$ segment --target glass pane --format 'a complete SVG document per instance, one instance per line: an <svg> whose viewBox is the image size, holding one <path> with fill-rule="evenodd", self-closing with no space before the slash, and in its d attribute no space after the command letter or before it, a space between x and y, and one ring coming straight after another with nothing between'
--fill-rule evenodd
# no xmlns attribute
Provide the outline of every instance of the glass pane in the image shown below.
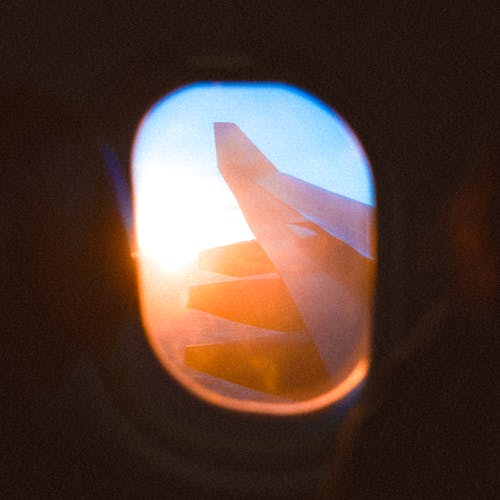
<svg viewBox="0 0 500 500"><path fill-rule="evenodd" d="M204 399L236 410L281 414L306 412L328 405L345 396L363 380L368 369L374 284L376 232L373 183L369 163L359 141L344 121L321 101L295 87L273 83L197 83L168 95L151 108L140 123L133 150L133 184L138 270L143 321L151 346L167 370L191 391Z"/></svg>

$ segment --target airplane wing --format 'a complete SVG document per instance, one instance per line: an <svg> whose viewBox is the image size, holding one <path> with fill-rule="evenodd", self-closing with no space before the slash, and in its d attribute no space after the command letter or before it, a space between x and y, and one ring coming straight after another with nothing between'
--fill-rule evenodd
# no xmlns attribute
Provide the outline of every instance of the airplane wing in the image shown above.
<svg viewBox="0 0 500 500"><path fill-rule="evenodd" d="M343 380L366 353L368 348L374 265L373 258L373 208L328 191L278 171L272 164L234 123L214 123L218 168L232 191L251 230L281 277L298 309L307 330L312 337L329 372L333 382Z"/></svg>

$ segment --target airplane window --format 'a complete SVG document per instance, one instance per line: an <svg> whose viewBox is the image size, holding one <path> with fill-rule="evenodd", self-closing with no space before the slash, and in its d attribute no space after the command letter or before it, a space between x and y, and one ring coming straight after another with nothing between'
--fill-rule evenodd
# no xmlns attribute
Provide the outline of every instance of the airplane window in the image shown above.
<svg viewBox="0 0 500 500"><path fill-rule="evenodd" d="M375 199L370 166L361 144L344 120L317 98L293 86L276 83L195 83L165 96L146 113L137 130L132 156L136 249L143 325L153 350L168 372L195 395L226 408L259 413L292 414L314 411L341 400L364 380L369 365L376 256Z"/></svg>

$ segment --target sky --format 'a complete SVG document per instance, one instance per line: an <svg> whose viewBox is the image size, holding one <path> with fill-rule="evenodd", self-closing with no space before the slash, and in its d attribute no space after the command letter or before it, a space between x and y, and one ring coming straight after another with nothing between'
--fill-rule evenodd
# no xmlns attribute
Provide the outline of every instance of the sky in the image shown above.
<svg viewBox="0 0 500 500"><path fill-rule="evenodd" d="M217 168L213 122L234 122L279 170L337 193L374 206L374 192L369 162L357 138L341 117L319 100L302 90L281 83L216 83L206 82L182 87L158 101L144 116L137 130L132 156L136 233L140 252L156 259L167 268L174 268L196 258L199 250L247 239L253 237L231 192Z"/></svg>

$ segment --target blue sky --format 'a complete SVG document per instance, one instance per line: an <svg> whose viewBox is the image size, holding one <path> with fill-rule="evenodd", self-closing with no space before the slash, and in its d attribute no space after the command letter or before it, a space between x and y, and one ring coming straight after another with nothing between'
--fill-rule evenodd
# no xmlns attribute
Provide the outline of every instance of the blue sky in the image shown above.
<svg viewBox="0 0 500 500"><path fill-rule="evenodd" d="M199 83L174 91L154 105L142 121L135 143L133 158L136 182L143 176L142 169L154 164L164 167L188 169L202 176L219 176L216 165L213 123L217 121L234 122L280 170L354 199L373 205L374 197L369 163L356 138L342 119L319 100L299 89L282 84L222 83Z"/></svg>
<svg viewBox="0 0 500 500"><path fill-rule="evenodd" d="M222 237L211 222L217 218L227 227L246 226L235 200L217 168L213 124L218 121L235 123L279 170L340 194L368 204L374 205L374 193L369 163L358 141L344 121L322 102L303 91L283 84L271 83L197 83L177 90L157 102L145 115L138 128L132 156L135 205L139 244L149 239L147 246L156 245L164 254L171 245L172 237L182 238L186 230L204 234L192 246L202 247L229 243L236 239L251 238L247 228L237 235L234 229L232 237Z"/></svg>

